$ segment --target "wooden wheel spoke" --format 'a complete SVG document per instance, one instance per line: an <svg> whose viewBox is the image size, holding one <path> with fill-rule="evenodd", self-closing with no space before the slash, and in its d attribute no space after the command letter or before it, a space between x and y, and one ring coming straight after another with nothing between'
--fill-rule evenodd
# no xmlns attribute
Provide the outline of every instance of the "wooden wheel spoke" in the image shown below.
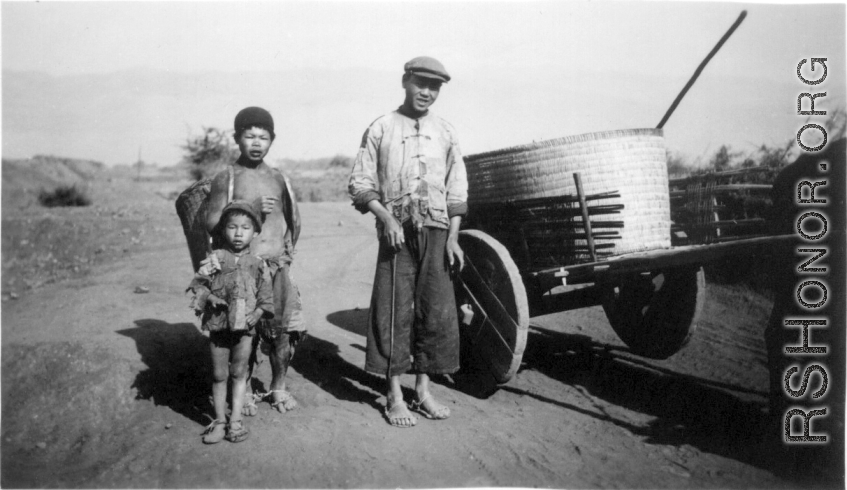
<svg viewBox="0 0 847 490"><path fill-rule="evenodd" d="M479 328L472 332L471 331L470 340L475 340L478 336L484 325L488 320L488 315L486 311L479 302L472 292L462 280L462 286L466 293L469 299L473 302L474 310L474 314L478 313L482 315L482 320L479 324ZM475 321L471 323L476 323Z"/></svg>
<svg viewBox="0 0 847 490"><path fill-rule="evenodd" d="M473 264L472 260L469 258L465 267L470 267L469 271L472 272L471 282L480 287L478 292L486 301L492 311L487 313L493 314L503 320L509 322L517 328L517 324L499 299L486 282Z"/></svg>
<svg viewBox="0 0 847 490"><path fill-rule="evenodd" d="M485 327L488 326L496 335L506 349L512 350L510 345L493 324L490 317L485 309L483 309L479 302L467 286L463 283L463 287L474 303L476 307L476 311L480 311L484 316L480 323L480 327L472 334L471 338L475 340L477 339ZM506 313L507 317L508 313Z"/></svg>

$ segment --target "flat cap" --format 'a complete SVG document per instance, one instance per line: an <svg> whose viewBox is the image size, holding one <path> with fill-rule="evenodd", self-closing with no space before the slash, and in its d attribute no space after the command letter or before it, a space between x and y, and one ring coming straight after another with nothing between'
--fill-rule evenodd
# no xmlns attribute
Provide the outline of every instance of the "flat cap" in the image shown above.
<svg viewBox="0 0 847 490"><path fill-rule="evenodd" d="M258 107L248 107L241 110L236 116L234 122L234 128L236 132L246 128L254 127L262 127L273 133L274 129L274 123L271 114L265 109Z"/></svg>
<svg viewBox="0 0 847 490"><path fill-rule="evenodd" d="M226 221L228 214L234 211L239 211L248 215L253 221L256 233L260 233L262 228L262 223L260 217L260 215L252 204L243 200L234 200L227 204L222 211L220 223L222 224L222 228L226 226Z"/></svg>
<svg viewBox="0 0 847 490"><path fill-rule="evenodd" d="M404 71L407 73L411 73L423 77L436 79L447 83L451 78L442 64L437 60L433 58L425 56L420 56L408 61L404 66Z"/></svg>

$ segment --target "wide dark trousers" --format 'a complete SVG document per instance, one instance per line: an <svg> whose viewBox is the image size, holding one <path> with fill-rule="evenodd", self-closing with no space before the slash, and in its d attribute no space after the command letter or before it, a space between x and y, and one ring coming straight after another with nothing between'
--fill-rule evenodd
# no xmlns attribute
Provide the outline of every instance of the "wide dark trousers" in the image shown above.
<svg viewBox="0 0 847 490"><path fill-rule="evenodd" d="M381 240L370 308L365 370L375 374L386 375L388 363L391 357L391 376L407 373L443 374L456 372L459 367L459 333L454 291L445 249L448 230L425 227L419 232L408 226L404 228L406 245L396 253ZM394 292L393 325L393 351L392 346L392 288ZM397 260L392 268L392 258Z"/></svg>

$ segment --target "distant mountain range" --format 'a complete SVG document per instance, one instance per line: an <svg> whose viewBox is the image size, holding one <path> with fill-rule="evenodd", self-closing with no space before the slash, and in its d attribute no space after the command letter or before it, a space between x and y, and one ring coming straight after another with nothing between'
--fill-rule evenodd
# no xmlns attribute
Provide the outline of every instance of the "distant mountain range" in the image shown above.
<svg viewBox="0 0 847 490"><path fill-rule="evenodd" d="M166 165L177 163L181 157L180 146L189 134L199 132L203 126L229 128L237 111L249 105L259 105L268 108L275 117L278 139L270 157L313 158L330 155L345 149L348 154L355 152L362 132L369 122L378 115L379 104L362 91L362 87L374 85L373 80L385 77L364 70L354 74L331 71L231 74L222 72L190 74L142 70L133 70L99 75L54 77L40 73L3 71L3 156L23 158L39 153L100 160L108 164L131 163L137 160L139 151L143 160ZM360 114L361 119L351 121L337 115ZM399 86L399 77L395 78L393 85ZM340 88L337 81L344 78Z"/></svg>
<svg viewBox="0 0 847 490"><path fill-rule="evenodd" d="M394 71L317 69L244 73L213 72L187 73L139 69L111 73L55 77L41 73L2 71L3 157L27 158L38 153L101 161L108 165L131 164L139 159L165 167L180 161L186 136L199 133L203 127L229 128L237 111L249 105L264 106L275 116L277 138L268 157L271 161L316 159L336 155L354 155L366 127L380 115L395 109L402 101L401 74ZM463 151L467 154L588 132L655 126L688 77L669 78L659 70L649 74L593 73L586 67L577 67L565 77L546 76L549 67L540 66L533 70L503 73L496 67L475 71L445 85L434 109L457 127ZM782 145L796 134L799 122L795 112L797 85L791 76L776 80L758 77L754 72L725 72L714 66L701 77L665 126L666 146L695 158L706 158L724 143L741 150L751 150L764 143ZM819 99L818 104L830 108L845 104L833 91L828 99Z"/></svg>

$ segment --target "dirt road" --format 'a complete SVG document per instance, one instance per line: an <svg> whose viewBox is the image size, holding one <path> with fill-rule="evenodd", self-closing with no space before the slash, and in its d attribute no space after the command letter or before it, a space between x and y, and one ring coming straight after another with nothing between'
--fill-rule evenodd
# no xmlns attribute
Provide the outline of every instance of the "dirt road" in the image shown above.
<svg viewBox="0 0 847 490"><path fill-rule="evenodd" d="M116 182L97 196L100 206L122 206L135 223L123 233L129 245L112 260L93 267L89 273L32 289L2 303L2 487L483 487L494 486L604 488L773 488L799 485L776 475L760 442L767 382L761 333L770 306L767 300L746 290L710 285L706 319L689 347L666 362L649 361L627 353L610 329L599 307L533 319L523 366L513 381L496 391L461 376L440 378L434 392L454 413L447 421L421 420L414 429L392 429L382 417L382 381L364 372L364 332L376 253L372 217L358 215L347 203L303 204L303 230L293 272L300 285L311 335L296 354L289 386L301 406L282 416L263 403L257 416L246 421L251 437L241 444L202 445L200 435L210 413L208 340L197 327L183 292L191 276L190 261L173 205L159 183ZM81 210L51 210L53 220L77 220L86 227L107 220ZM256 374L264 389L270 380L268 362ZM29 219L42 219L43 210L29 210ZM91 236L89 246L96 246L101 237Z"/></svg>

